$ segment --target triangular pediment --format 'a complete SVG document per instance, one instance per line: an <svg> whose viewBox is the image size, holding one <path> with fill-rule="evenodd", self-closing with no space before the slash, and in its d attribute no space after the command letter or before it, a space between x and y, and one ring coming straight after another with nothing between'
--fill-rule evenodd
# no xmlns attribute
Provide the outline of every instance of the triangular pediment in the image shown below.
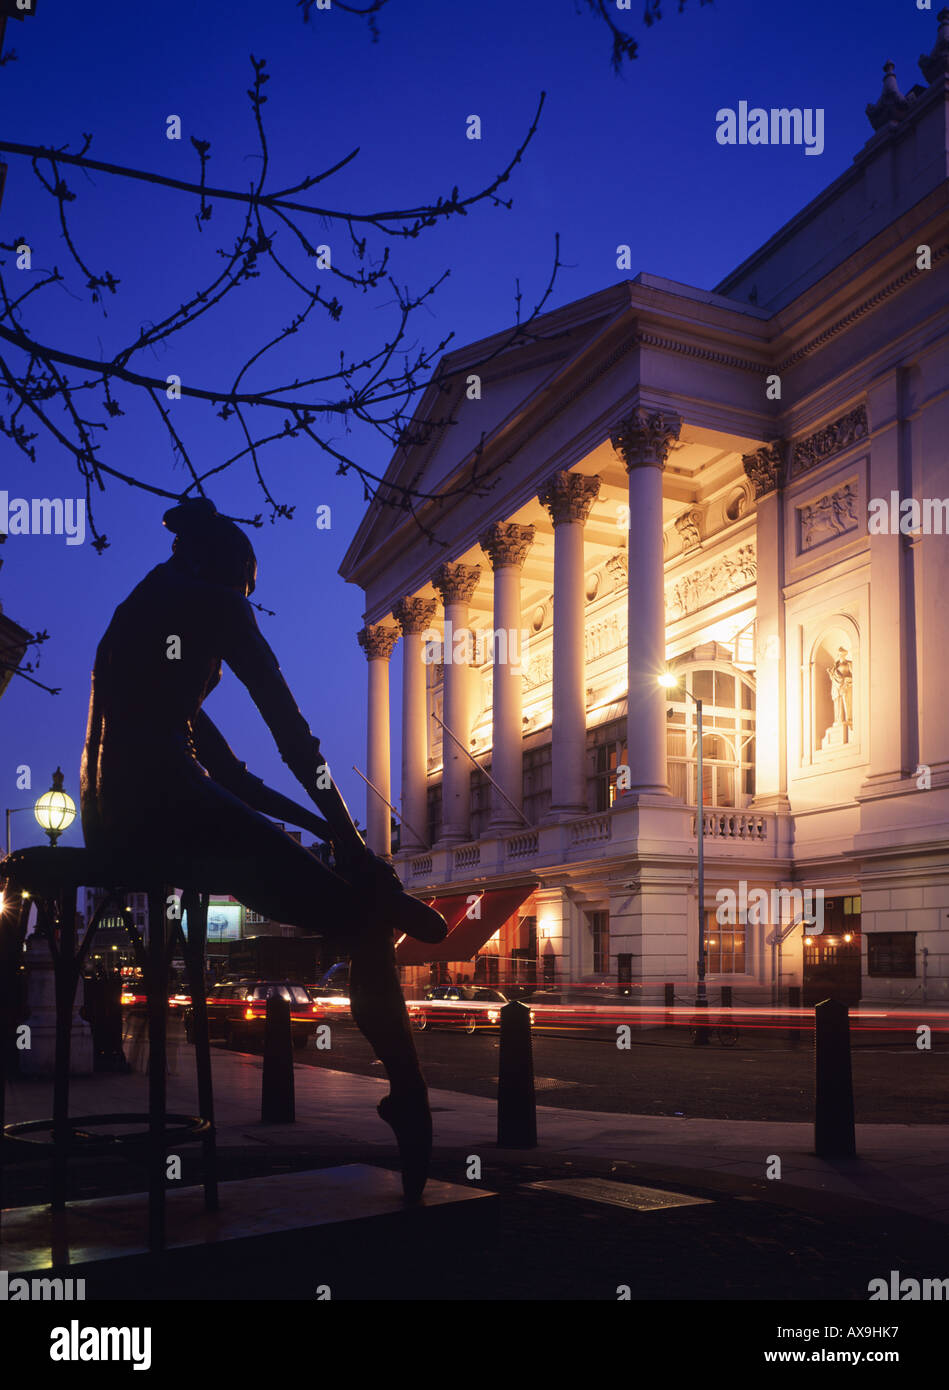
<svg viewBox="0 0 949 1390"><path fill-rule="evenodd" d="M568 377L571 365L584 357L604 331L629 306L628 286L624 283L538 319L518 342L515 329L474 344L443 359L436 375L441 385L428 388L419 406L409 443L395 452L380 486L380 495L397 498L399 486L440 498L461 469L472 463L483 440L496 442L515 428L537 401L547 398L559 379ZM392 531L396 512L376 498L369 506L339 572L348 579L358 570L361 557L375 552L381 540Z"/></svg>

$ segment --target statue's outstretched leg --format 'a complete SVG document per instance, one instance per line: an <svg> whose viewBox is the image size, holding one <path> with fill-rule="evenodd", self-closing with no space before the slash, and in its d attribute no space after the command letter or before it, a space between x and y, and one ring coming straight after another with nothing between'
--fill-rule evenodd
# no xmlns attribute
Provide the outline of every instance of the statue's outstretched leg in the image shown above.
<svg viewBox="0 0 949 1390"><path fill-rule="evenodd" d="M386 1069L392 1090L379 1107L379 1115L393 1128L398 1144L406 1199L419 1200L428 1174L432 1143L432 1128L426 1085L420 1068L396 965L393 926L400 933L409 927L435 941L446 935L446 923L436 912L402 892L392 869L364 852L334 872L265 818L205 778L176 817L167 816L164 823L175 825L179 841L168 850L185 846L194 854L221 855L233 866L230 886L235 898L269 919L325 933L340 952L351 955L350 994L353 1019Z"/></svg>

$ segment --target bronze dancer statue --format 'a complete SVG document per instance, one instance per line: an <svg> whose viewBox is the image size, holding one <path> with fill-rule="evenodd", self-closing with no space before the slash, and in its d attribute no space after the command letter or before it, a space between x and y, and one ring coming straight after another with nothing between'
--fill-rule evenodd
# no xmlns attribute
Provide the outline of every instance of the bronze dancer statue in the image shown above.
<svg viewBox="0 0 949 1390"><path fill-rule="evenodd" d="M435 943L448 933L444 917L403 892L395 870L368 850L330 778L320 746L299 710L247 601L256 586L256 558L247 536L205 499L188 499L166 513L163 522L175 536L170 559L152 569L117 609L97 650L81 779L81 821L87 847L99 850L147 850L175 858L219 858L233 863L232 896L267 918L323 934L351 958L350 993L353 1018L387 1070L391 1090L377 1108L398 1139L405 1197L417 1200L425 1184L431 1149L431 1115L395 963L393 931ZM223 660L251 693L286 763L323 815L319 817L266 786L241 763L200 706L220 679ZM305 827L333 845L335 872L291 839L268 815Z"/></svg>

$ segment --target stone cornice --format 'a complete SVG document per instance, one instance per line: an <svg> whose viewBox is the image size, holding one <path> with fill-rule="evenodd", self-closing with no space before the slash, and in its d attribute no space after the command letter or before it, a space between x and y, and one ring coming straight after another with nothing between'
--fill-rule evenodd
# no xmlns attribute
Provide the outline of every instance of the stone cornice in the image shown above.
<svg viewBox="0 0 949 1390"><path fill-rule="evenodd" d="M366 625L357 634L357 639L366 654L367 660L382 659L388 660L400 635L399 628L380 623Z"/></svg>
<svg viewBox="0 0 949 1390"><path fill-rule="evenodd" d="M768 364L763 361L740 357L716 349L703 347L677 338L667 337L641 330L635 333L633 340L635 346L640 347L644 346L706 361L759 375L768 370Z"/></svg>
<svg viewBox="0 0 949 1390"><path fill-rule="evenodd" d="M918 270L915 264L900 275L890 280L872 295L863 300L846 314L837 319L821 332L803 344L776 365L775 370L780 373L786 371L797 363L825 346L841 333L847 330L917 278L931 274L931 270ZM949 242L932 251L932 266L949 255Z"/></svg>
<svg viewBox="0 0 949 1390"><path fill-rule="evenodd" d="M393 605L393 614L404 635L421 633L430 626L435 614L437 605L435 599L424 599L417 597L406 597Z"/></svg>
<svg viewBox="0 0 949 1390"><path fill-rule="evenodd" d="M472 566L458 563L444 563L439 566L432 577L432 584L441 597L444 606L454 602L470 602L479 579L481 571L480 566Z"/></svg>
<svg viewBox="0 0 949 1390"><path fill-rule="evenodd" d="M492 568L496 570L505 566L521 567L534 540L536 528L532 525L523 525L511 522L499 522L492 525L480 539L480 545L491 561Z"/></svg>
<svg viewBox="0 0 949 1390"><path fill-rule="evenodd" d="M548 510L554 527L564 523L575 522L585 523L593 503L599 492L601 481L598 475L583 475L567 470L560 470L552 475L542 486L537 494L540 502Z"/></svg>

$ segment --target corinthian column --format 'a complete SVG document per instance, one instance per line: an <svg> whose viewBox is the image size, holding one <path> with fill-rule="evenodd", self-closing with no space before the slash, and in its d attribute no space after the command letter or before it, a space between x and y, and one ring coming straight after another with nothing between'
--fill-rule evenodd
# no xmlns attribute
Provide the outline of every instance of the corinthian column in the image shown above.
<svg viewBox="0 0 949 1390"><path fill-rule="evenodd" d="M783 616L783 507L781 491L784 445L778 440L742 457L744 470L754 488L756 500L756 551L757 563L756 648L755 807L782 809L786 806L785 702L785 630Z"/></svg>
<svg viewBox="0 0 949 1390"><path fill-rule="evenodd" d="M459 740L464 749L468 747L470 732L468 606L480 575L480 567L454 563L444 563L436 571L431 582L443 600L445 615L443 686L443 721L453 738L443 728L442 823L440 842L456 843L468 839L470 823L470 783L471 761L454 740Z"/></svg>
<svg viewBox="0 0 949 1390"><path fill-rule="evenodd" d="M584 525L600 486L600 478L559 470L543 485L537 496L549 513L554 527L555 550L554 569L552 783L551 818L565 818L584 814L587 810L585 778L586 734L584 611Z"/></svg>
<svg viewBox="0 0 949 1390"><path fill-rule="evenodd" d="M389 806L385 803L391 800L390 777L389 698L389 659L399 635L398 627L375 624L366 626L357 633L357 638L367 657L368 671L367 776L379 792L367 789L367 844L376 854L387 855L391 854L391 827Z"/></svg>
<svg viewBox="0 0 949 1390"><path fill-rule="evenodd" d="M628 707L627 726L630 793L667 793L666 696L657 679L666 669L663 547L662 472L672 442L680 436L681 420L677 414L638 408L611 433L611 442L627 468L629 493L628 576Z"/></svg>
<svg viewBox="0 0 949 1390"><path fill-rule="evenodd" d="M494 574L492 696L492 776L507 798L492 787L491 827L501 831L522 824L509 802L520 808L522 804L522 717L523 665L520 580L523 563L534 538L535 526L496 522L481 538L480 545L490 559Z"/></svg>
<svg viewBox="0 0 949 1390"><path fill-rule="evenodd" d="M424 834L427 821L426 793L427 775L426 702L425 668L422 651L422 633L430 627L436 608L435 600L407 597L394 605L393 614L401 629L403 637L401 799L404 818L401 835L402 849L419 849L425 847L419 837Z"/></svg>

